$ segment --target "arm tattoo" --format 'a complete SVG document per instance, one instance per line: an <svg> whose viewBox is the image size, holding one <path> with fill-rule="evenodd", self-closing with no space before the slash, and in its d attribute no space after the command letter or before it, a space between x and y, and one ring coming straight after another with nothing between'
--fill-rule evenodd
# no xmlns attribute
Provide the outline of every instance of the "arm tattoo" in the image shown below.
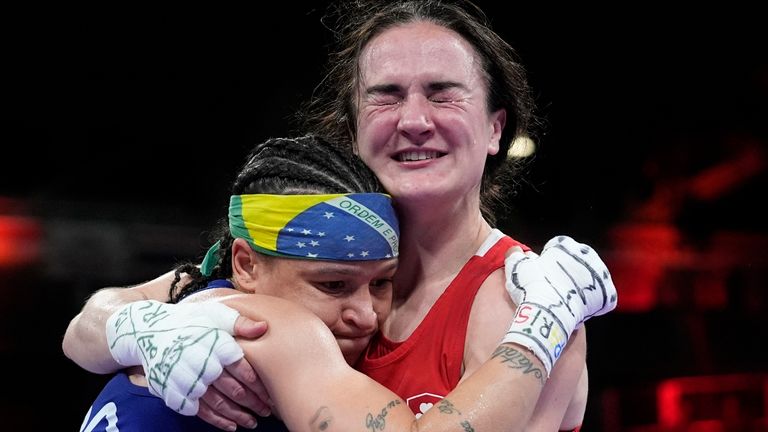
<svg viewBox="0 0 768 432"><path fill-rule="evenodd" d="M314 416L310 419L310 423L309 423L311 431L316 432L320 432L328 430L330 426L333 419L330 411L328 407L322 405L317 411Z"/></svg>
<svg viewBox="0 0 768 432"><path fill-rule="evenodd" d="M533 374L533 376L539 379L543 385L545 382L544 374L540 368L536 367L532 361L521 351L511 346L499 346L494 352L491 358L499 358L502 363L506 363L511 368L521 370L525 374Z"/></svg>
<svg viewBox="0 0 768 432"><path fill-rule="evenodd" d="M452 414L457 413L455 414L461 415L461 413L446 397L438 403L437 407L440 412L444 414Z"/></svg>
<svg viewBox="0 0 768 432"><path fill-rule="evenodd" d="M441 413L446 414L455 414L462 415L460 411L446 398L444 398L438 403L437 408ZM468 420L464 420L460 422L460 424L465 432L475 432L475 430L472 426Z"/></svg>
<svg viewBox="0 0 768 432"><path fill-rule="evenodd" d="M396 406L401 404L401 402L398 398L389 402L386 406L381 409L380 413L375 416L371 413L367 414L366 419L366 428L372 431L382 431L386 426L386 417L389 413L389 409L390 410Z"/></svg>

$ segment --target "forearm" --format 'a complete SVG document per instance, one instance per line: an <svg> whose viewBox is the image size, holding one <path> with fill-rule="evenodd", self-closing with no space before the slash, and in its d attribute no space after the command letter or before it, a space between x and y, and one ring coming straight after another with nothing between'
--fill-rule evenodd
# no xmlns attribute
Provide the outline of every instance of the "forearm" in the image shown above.
<svg viewBox="0 0 768 432"><path fill-rule="evenodd" d="M502 431L506 432L527 430L526 425L533 413L545 382L546 373L543 364L526 349L514 344L502 344L494 352L490 359L469 377L463 380L455 389L418 419L416 431L423 432L456 430L461 432L476 431Z"/></svg>
<svg viewBox="0 0 768 432"><path fill-rule="evenodd" d="M253 365L264 382L274 403L273 410L286 424L288 429L296 432L307 431L341 432L360 431L382 432L393 431L402 432L410 430L415 418L405 402L390 391L366 376L353 369L346 363L335 339L327 327L312 313L298 305L278 298L255 295L228 297L224 302L252 319L266 319L269 323L269 330L264 336L256 340L239 341L244 350L246 359Z"/></svg>
<svg viewBox="0 0 768 432"><path fill-rule="evenodd" d="M326 431L433 431L450 432L523 430L526 421L532 413L544 381L544 366L531 354L512 345L502 345L492 358L443 401L417 420L404 401L387 389L347 365L327 327L309 312L301 309L296 305L255 295L228 297L226 303L254 319L266 319L270 324L268 334L257 340L242 342L246 357L258 371L268 388L278 412L291 430ZM255 300L250 306L240 301Z"/></svg>
<svg viewBox="0 0 768 432"><path fill-rule="evenodd" d="M168 300L168 292L172 275L168 273L156 279L131 288L106 288L98 291L89 298L81 311L70 322L66 330L62 344L62 348L65 355L81 367L91 372L105 374L124 368L114 360L107 345L105 324L110 315L122 306L131 302L148 299L152 299L164 302Z"/></svg>
<svg viewBox="0 0 768 432"><path fill-rule="evenodd" d="M557 362L548 381L540 395L533 415L527 424L526 431L532 432L562 430L571 430L576 426L580 425L586 404L588 387L586 383L579 383L586 367L586 335L585 328L583 327L572 334L563 353Z"/></svg>
<svg viewBox="0 0 768 432"><path fill-rule="evenodd" d="M270 393L291 430L325 431L462 432L476 431L503 432L526 430L526 423L532 414L543 385L544 367L531 355L521 353L525 349L505 344L494 357L458 388L417 419L402 399L376 382L344 365L345 369L318 361L315 350L310 349L297 354L301 356L312 356L312 367L291 368L291 372L278 372L286 381L271 388ZM289 363L282 362L281 368L285 368ZM320 427L325 422L326 430Z"/></svg>

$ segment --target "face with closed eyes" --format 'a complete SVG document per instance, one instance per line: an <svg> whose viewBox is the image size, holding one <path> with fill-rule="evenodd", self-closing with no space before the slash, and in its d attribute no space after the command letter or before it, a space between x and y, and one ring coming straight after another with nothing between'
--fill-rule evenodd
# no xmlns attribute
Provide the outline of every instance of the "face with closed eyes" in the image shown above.
<svg viewBox="0 0 768 432"><path fill-rule="evenodd" d="M397 259L366 261L331 261L276 258L257 254L259 259L263 261L258 270L258 293L280 297L302 305L312 311L327 325L334 335L348 363L354 364L390 311L392 298L392 279L397 266Z"/></svg>
<svg viewBox="0 0 768 432"><path fill-rule="evenodd" d="M389 28L372 39L362 51L359 61L361 76L358 88L357 147L360 156L377 175L387 190L400 202L429 202L429 198L444 200L478 197L486 157L498 153L500 136L506 119L504 110L488 112L487 80L473 47L458 34L444 27L429 22L412 22Z"/></svg>

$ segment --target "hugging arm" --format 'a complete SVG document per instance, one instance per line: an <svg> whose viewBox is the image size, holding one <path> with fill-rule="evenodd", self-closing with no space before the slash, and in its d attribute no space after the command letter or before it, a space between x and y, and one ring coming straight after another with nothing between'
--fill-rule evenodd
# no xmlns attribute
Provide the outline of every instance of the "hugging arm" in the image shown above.
<svg viewBox="0 0 768 432"><path fill-rule="evenodd" d="M347 365L330 331L317 317L299 306L279 299L253 295L230 296L225 302L253 319L267 319L271 328L264 338L242 342L246 357L264 380L275 403L274 407L292 431L350 431L359 430L382 431L505 431L526 430L544 385L572 333L587 318L609 312L616 306L616 292L607 269L592 248L561 236L548 243L540 257L514 253L506 260L507 287L519 310L508 333L489 359L434 407L417 419L401 399L385 388ZM577 349L585 349L583 336Z"/></svg>
<svg viewBox="0 0 768 432"><path fill-rule="evenodd" d="M525 349L514 344L502 344L488 361L443 400L417 420L405 402L386 388L347 365L330 330L313 314L300 306L281 299L251 294L238 294L218 299L253 319L269 320L270 327L266 335L258 339L240 341L246 357L254 366L266 385L274 403L274 409L292 431L448 431L465 432L474 430L497 431L524 430L525 423L532 413L546 377L543 364Z"/></svg>
<svg viewBox="0 0 768 432"><path fill-rule="evenodd" d="M167 346L156 345L159 349L154 349L147 338L121 337L118 344L110 344L107 335L107 323L110 318L116 318L121 315L128 317L133 305L143 305L150 301L156 301L155 306L178 323L178 331L186 332L182 314L177 314L177 305L165 304L169 299L169 290L175 274L171 271L157 278L139 285L123 288L106 288L98 291L90 297L81 311L70 322L63 339L62 348L66 356L88 371L103 374L112 373L129 366L143 366L146 377L152 377L152 366L162 365L152 353L162 352ZM167 376L166 385L154 388L155 394L163 398L169 407L189 415L197 414L203 420L222 429L237 424L248 427L254 420L253 415L245 409L261 414L268 414L267 402L269 398L260 380L246 360L230 360L243 357L238 347L234 352L222 357L224 362L213 366L214 373L208 375L204 389L180 398L178 392L169 390L189 383L182 371L200 368L196 365L197 359L193 356L182 357L180 366ZM258 337L266 330L266 324L239 318L234 326L230 325L229 332L244 337ZM215 323L215 319L205 324L214 330L220 330L220 323ZM227 334L222 334L223 338L232 337ZM138 328L132 331L137 334Z"/></svg>
<svg viewBox="0 0 768 432"><path fill-rule="evenodd" d="M169 288L173 279L173 272L169 272L155 279L136 286L123 288L105 288L98 291L89 298L81 311L70 322L63 337L62 347L64 354L81 367L91 372L102 374L112 373L126 367L115 360L109 350L105 331L107 318L126 304L137 301L150 299L167 302Z"/></svg>

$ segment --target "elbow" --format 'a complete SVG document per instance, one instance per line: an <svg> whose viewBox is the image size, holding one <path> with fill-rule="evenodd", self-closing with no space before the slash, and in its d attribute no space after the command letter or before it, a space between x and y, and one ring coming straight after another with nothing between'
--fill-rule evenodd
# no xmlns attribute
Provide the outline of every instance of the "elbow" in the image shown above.
<svg viewBox="0 0 768 432"><path fill-rule="evenodd" d="M64 334L61 345L64 355L71 360L77 363L76 356L76 352L74 348L76 345L74 333L75 333L76 325L79 318L81 314L77 314L70 322Z"/></svg>
<svg viewBox="0 0 768 432"><path fill-rule="evenodd" d="M87 346L84 337L80 335L82 324L78 322L81 315L80 313L72 319L65 332L61 345L63 354L80 367L92 373L101 374L107 374L116 372L122 367L111 358L111 354L107 354L110 358L105 362L99 360L100 355L98 355L84 347Z"/></svg>

